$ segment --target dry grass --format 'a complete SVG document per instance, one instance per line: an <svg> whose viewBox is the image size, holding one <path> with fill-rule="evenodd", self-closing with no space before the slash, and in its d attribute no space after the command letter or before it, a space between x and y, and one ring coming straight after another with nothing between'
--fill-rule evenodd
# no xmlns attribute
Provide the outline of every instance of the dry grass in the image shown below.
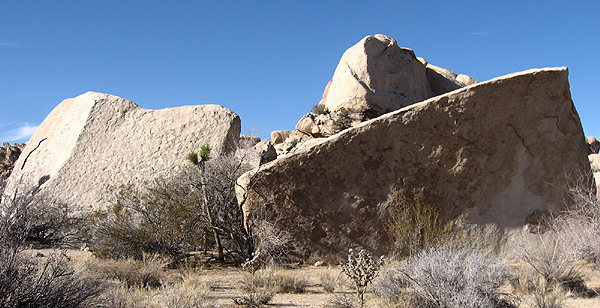
<svg viewBox="0 0 600 308"><path fill-rule="evenodd" d="M91 258L87 260L86 265L90 273L104 279L113 280L117 280L125 286L129 288L133 287L150 288L158 288L164 285L167 279L164 270L169 262L155 255L145 255L141 261L130 259L123 260L101 259Z"/></svg>

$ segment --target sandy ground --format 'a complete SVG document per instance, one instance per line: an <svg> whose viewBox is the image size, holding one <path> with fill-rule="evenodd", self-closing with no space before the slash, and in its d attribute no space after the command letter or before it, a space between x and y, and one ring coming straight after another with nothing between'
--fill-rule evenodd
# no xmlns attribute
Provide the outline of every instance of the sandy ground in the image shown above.
<svg viewBox="0 0 600 308"><path fill-rule="evenodd" d="M278 270L301 276L309 282L305 293L299 294L276 294L273 298L268 307L325 307L333 298L341 296L353 296L350 281L346 280L332 292L326 292L321 284L321 277L326 274L336 275L340 274L339 268L304 266L302 267ZM241 282L248 273L240 268L228 267L210 267L198 269L198 273L203 281L211 288L208 297L219 307L240 307L233 304L233 299L242 295L240 288ZM600 296L592 298L582 298L569 295L563 303L564 307L573 308L600 307ZM590 272L586 279L586 284L588 288L600 291L600 271ZM67 251L73 262L79 263L90 257L90 253L76 250ZM367 293L365 307L385 307L379 299L372 293ZM47 257L51 250L28 250L23 252L33 256L40 253ZM529 307L524 302L520 307Z"/></svg>

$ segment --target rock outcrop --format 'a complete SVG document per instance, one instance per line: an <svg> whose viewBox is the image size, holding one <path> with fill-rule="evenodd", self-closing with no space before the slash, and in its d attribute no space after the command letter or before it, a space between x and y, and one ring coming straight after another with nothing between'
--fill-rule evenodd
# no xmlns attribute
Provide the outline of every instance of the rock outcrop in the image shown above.
<svg viewBox="0 0 600 308"><path fill-rule="evenodd" d="M594 137L589 136L591 137L586 137L586 142L588 149L588 154L598 154L600 149L600 141L599 141Z"/></svg>
<svg viewBox="0 0 600 308"><path fill-rule="evenodd" d="M138 183L172 175L181 168L186 168L186 155L192 151L198 151L203 144L210 144L212 157L229 151L237 146L240 135L240 118L233 112L223 107L215 105L187 106L157 110L146 110L127 100L116 96L92 92L88 92L80 96L62 101L47 117L28 142L9 179L6 192L13 192L17 186L26 188L40 186L40 191L70 204L88 209L102 206L108 199L107 191L109 187L132 182Z"/></svg>
<svg viewBox="0 0 600 308"><path fill-rule="evenodd" d="M416 57L413 50L399 47L395 39L381 34L373 36L367 36L344 53L334 73L332 80L327 84L322 99L319 104L324 105L331 113L343 108L349 108L364 115L368 118L372 118L426 99L438 95L469 85L476 84L476 80L466 75L458 75L446 69L429 64L425 59Z"/></svg>
<svg viewBox="0 0 600 308"><path fill-rule="evenodd" d="M326 86L321 100L318 106L326 112L311 112L302 117L296 125L296 130L310 137L303 139L324 138L334 135L338 130L334 124L343 107L352 114L352 126L368 119L373 118L434 96L440 95L478 82L474 79L464 74L457 74L446 69L429 64L425 59L416 56L412 49L399 47L394 39L381 34L373 36L367 36L346 51L340 60L333 77ZM274 145L283 144L278 146L278 154L283 155L294 152L303 142L289 143L292 139L278 131L273 131L271 138Z"/></svg>
<svg viewBox="0 0 600 308"><path fill-rule="evenodd" d="M17 144L11 145L5 141L2 147L0 147L0 194L7 183L6 182L12 171L16 162L21 154L25 144Z"/></svg>
<svg viewBox="0 0 600 308"><path fill-rule="evenodd" d="M335 111L342 107L350 108L366 114L371 118L423 100L432 96L432 92L427 80L425 67L416 57L412 49L399 47L395 39L379 34L373 36L367 36L344 53L335 71L332 79L326 88L321 104L324 104L329 111Z"/></svg>
<svg viewBox="0 0 600 308"><path fill-rule="evenodd" d="M317 251L337 253L345 251L350 247L361 246L377 254L387 252L389 240L384 227L388 220L388 208L383 205L391 190L395 188L408 199L437 206L447 220L467 212L471 221L482 224L491 223L510 230L520 229L528 221L528 216L563 204L565 192L560 189L568 184L572 173L590 173L582 127L570 95L567 68L546 68L511 74L467 87L401 109L363 123L326 139L321 139L286 157L280 158L262 167L253 186L258 190L251 193L245 211L250 216L267 199L281 228L291 232L305 254ZM553 148L552 156L538 149ZM382 47L380 52L385 56L386 50ZM333 92L333 82L328 93Z"/></svg>

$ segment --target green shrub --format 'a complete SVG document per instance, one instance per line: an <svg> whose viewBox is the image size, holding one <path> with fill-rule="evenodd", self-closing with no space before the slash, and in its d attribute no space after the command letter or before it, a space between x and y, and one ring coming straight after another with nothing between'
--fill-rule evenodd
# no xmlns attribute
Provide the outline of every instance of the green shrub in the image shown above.
<svg viewBox="0 0 600 308"><path fill-rule="evenodd" d="M311 113L316 114L327 114L328 112L327 107L326 109L325 105L320 104L316 104L312 106Z"/></svg>
<svg viewBox="0 0 600 308"><path fill-rule="evenodd" d="M115 201L105 210L100 210L93 213L90 218L90 226L91 248L95 255L102 257L142 259L145 253L150 254L157 254L170 257L173 265L177 264L187 253L199 249L211 247L212 243L210 238L206 219L200 208L200 194L174 181L170 182L157 180L154 185L146 188L141 188L131 185L123 186L115 192Z"/></svg>
<svg viewBox="0 0 600 308"><path fill-rule="evenodd" d="M334 120L333 119L333 124L334 130L336 133L342 131L351 127L352 125L352 120L351 115L353 112L353 110L349 108L345 108L343 107L336 111L336 116Z"/></svg>

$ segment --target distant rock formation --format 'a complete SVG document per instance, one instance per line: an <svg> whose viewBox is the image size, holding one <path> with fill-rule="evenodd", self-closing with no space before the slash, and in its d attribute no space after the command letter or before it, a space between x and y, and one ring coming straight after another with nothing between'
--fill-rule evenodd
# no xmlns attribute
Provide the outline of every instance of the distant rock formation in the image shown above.
<svg viewBox="0 0 600 308"><path fill-rule="evenodd" d="M50 113L33 135L18 160L8 182L6 193L11 193L18 187L28 188L37 186L51 197L85 209L100 207L108 200L107 189L128 183L138 183L172 175L187 164L186 155L193 151L198 151L203 144L210 144L212 157L232 150L237 146L240 136L240 117L224 107L213 105L187 106L157 110L146 110L127 100L113 95L91 92L76 97L64 100ZM253 138L244 138L254 143Z"/></svg>
<svg viewBox="0 0 600 308"><path fill-rule="evenodd" d="M7 142L3 142L3 146L0 149L0 193L6 184L6 182L12 171L14 167L15 163L18 159L22 151L26 144L17 144L11 145Z"/></svg>
<svg viewBox="0 0 600 308"><path fill-rule="evenodd" d="M338 253L359 245L379 254L388 252L389 240L384 228L388 220L388 209L383 204L394 185L407 199L437 206L447 220L469 211L469 219L477 223L493 223L503 228L518 230L526 224L528 216L563 204L565 192L561 188L569 184L571 174L590 172L582 126L571 98L567 68L545 68L507 75L441 95L370 120L330 137L307 142L293 154L274 161L262 167L253 184L257 191L250 194L246 209L249 216L266 199L270 201L277 221L299 241L304 252ZM552 155L540 150L552 148Z"/></svg>
<svg viewBox="0 0 600 308"><path fill-rule="evenodd" d="M326 112L322 114L309 113L301 118L296 126L296 131L306 136L301 139L288 136L282 139L282 134L272 134L272 144L283 144L278 147L278 154L283 155L294 152L304 141L314 138L323 138L331 136L338 131L334 126L334 122L339 115L338 111L343 108L351 111L351 126L356 125L361 122L444 93L477 83L476 80L466 75L459 75L446 69L432 65L422 58L416 57L413 50L399 47L395 39L381 34L367 36L350 48L343 54L331 80L327 85L319 103Z"/></svg>

